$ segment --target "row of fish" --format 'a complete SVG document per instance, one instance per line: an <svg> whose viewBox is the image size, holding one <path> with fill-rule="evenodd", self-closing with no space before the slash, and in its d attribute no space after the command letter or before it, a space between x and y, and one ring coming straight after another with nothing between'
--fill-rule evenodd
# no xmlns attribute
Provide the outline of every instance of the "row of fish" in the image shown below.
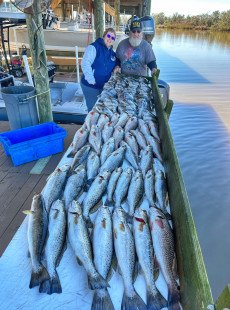
<svg viewBox="0 0 230 310"><path fill-rule="evenodd" d="M40 285L39 291L50 294L62 292L60 281L56 270L66 246L66 234L79 264L84 266L88 276L90 289L95 290L92 309L115 309L107 290L110 286L108 282L112 274L112 268L116 269L114 255L115 253L119 270L124 282L124 292L121 309L161 309L167 305L169 309L180 309L178 286L173 273L174 248L172 231L163 213L155 207L150 207L148 216L146 211L139 208L135 209L132 228L128 224L125 211L120 207L115 209L112 217L108 206L100 206L94 223L92 243L89 232L80 204L73 199L67 213L63 200L56 200L51 207L48 220L45 208L42 202L42 195L34 195L29 221L29 249L32 265L32 272L30 288ZM137 274L135 275L136 255L146 282L147 294L147 307L134 288L134 284ZM168 304L156 287L154 274L157 270L154 264L154 254L168 286ZM48 236L44 249L46 269L42 262L42 250L44 243L44 237L48 231Z"/></svg>
<svg viewBox="0 0 230 310"><path fill-rule="evenodd" d="M180 309L178 287L172 270L174 254L173 235L168 221L169 216L167 185L161 149L157 118L153 106L151 88L146 79L124 76L116 73L106 84L93 110L89 112L83 125L76 133L66 158L67 163L59 167L50 175L42 192L34 197L30 213L28 231L29 249L32 265L30 288L40 284L39 291L49 293L60 293L62 289L56 269L66 247L66 235L80 265L84 266L89 278L89 287L95 291L92 309L113 309L113 305L107 290L112 273L111 266L116 269L114 261L118 261L118 269L122 276L125 288L121 309L146 309L146 305L136 292L133 285L135 279L134 275L138 261L146 280L147 294L147 309L160 309L167 304L156 288L154 277L154 254L168 287L168 309ZM89 231L93 226L93 241L90 240Z"/></svg>

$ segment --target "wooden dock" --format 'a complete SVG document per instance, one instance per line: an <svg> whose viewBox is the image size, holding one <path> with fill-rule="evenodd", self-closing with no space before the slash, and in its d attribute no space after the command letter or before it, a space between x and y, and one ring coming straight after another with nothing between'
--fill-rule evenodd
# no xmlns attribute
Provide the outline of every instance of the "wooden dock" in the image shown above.
<svg viewBox="0 0 230 310"><path fill-rule="evenodd" d="M11 158L6 156L1 143L0 144L0 256L1 256L17 230L20 226L26 215L21 211L30 209L33 195L40 192L43 188L46 182L48 175L53 172L62 157L62 156L71 143L76 130L81 126L74 124L59 124L67 130L67 136L65 139L65 145L63 153L52 155L42 171L39 172L38 169L32 169L39 161L34 161L20 166L14 167L12 163ZM0 121L0 132L2 132L10 130L8 122Z"/></svg>

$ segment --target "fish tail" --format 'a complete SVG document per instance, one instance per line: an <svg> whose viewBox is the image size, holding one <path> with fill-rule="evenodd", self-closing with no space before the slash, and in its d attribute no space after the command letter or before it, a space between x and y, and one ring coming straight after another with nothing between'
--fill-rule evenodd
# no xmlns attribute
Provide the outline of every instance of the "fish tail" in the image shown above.
<svg viewBox="0 0 230 310"><path fill-rule="evenodd" d="M165 307L167 307L167 302L165 298L161 295L157 288L156 287L156 291L152 292L154 291L147 289L147 309L150 310L159 310Z"/></svg>
<svg viewBox="0 0 230 310"><path fill-rule="evenodd" d="M126 215L126 220L129 224L133 224L133 215L132 215L128 213L126 213L125 217Z"/></svg>
<svg viewBox="0 0 230 310"><path fill-rule="evenodd" d="M94 178L87 180L86 185L86 189L88 190L92 184L94 180Z"/></svg>
<svg viewBox="0 0 230 310"><path fill-rule="evenodd" d="M103 294L101 294L101 292L97 290L95 291L92 304L91 310L114 310L114 307L110 296L107 290L103 290Z"/></svg>
<svg viewBox="0 0 230 310"><path fill-rule="evenodd" d="M31 277L30 281L29 288L32 288L39 285L40 283L49 278L49 275L46 269L42 264L39 269L35 271L33 270L32 269Z"/></svg>
<svg viewBox="0 0 230 310"><path fill-rule="evenodd" d="M139 295L135 292L134 296L131 297L127 296L125 292L124 292L121 309L128 310L146 310L147 308L144 302Z"/></svg>
<svg viewBox="0 0 230 310"><path fill-rule="evenodd" d="M88 218L85 218L86 227L89 228L93 228L93 224L90 218L91 217L86 217Z"/></svg>
<svg viewBox="0 0 230 310"><path fill-rule="evenodd" d="M54 277L46 279L40 284L39 291L41 293L46 293L50 295L54 293L58 293L58 294L62 293L62 288L61 286L59 277L57 273L55 273Z"/></svg>
<svg viewBox="0 0 230 310"><path fill-rule="evenodd" d="M105 204L104 202L104 206L108 206L109 207L113 206L112 200L111 202L109 199L106 199Z"/></svg>
<svg viewBox="0 0 230 310"><path fill-rule="evenodd" d="M168 309L171 310L181 310L181 307L179 302L180 300L180 295L178 289L174 286L169 286L168 293Z"/></svg>
<svg viewBox="0 0 230 310"><path fill-rule="evenodd" d="M97 289L101 289L105 288L110 287L107 281L98 273L97 274L97 275L92 277L92 276L89 275L89 287L93 290Z"/></svg>
<svg viewBox="0 0 230 310"><path fill-rule="evenodd" d="M76 152L72 150L67 156L69 158L74 158L74 157L76 153Z"/></svg>

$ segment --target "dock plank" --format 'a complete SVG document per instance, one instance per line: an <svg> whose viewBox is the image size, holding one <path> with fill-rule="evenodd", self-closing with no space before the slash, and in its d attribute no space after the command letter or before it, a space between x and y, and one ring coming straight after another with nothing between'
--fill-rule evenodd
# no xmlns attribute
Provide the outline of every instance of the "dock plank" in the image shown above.
<svg viewBox="0 0 230 310"><path fill-rule="evenodd" d="M30 209L33 196L38 193L40 193L46 183L47 176L54 171L60 160L72 141L74 134L80 126L75 124L58 124L67 130L67 136L64 141L64 151L58 154L52 155L50 159L40 174L30 174L30 172L37 162L37 161L30 162L20 166L14 167L10 157L6 156L1 143L0 146L0 256L1 256L14 235L20 226L26 215L21 212L24 210ZM4 121L0 121L0 132L2 132L10 130L9 123Z"/></svg>
<svg viewBox="0 0 230 310"><path fill-rule="evenodd" d="M4 179L7 174L7 172L0 171L0 183L1 183L3 179Z"/></svg>
<svg viewBox="0 0 230 310"><path fill-rule="evenodd" d="M2 153L0 156L0 170L3 171L8 171L12 166L12 162L9 156L8 158L5 154L6 153Z"/></svg>
<svg viewBox="0 0 230 310"><path fill-rule="evenodd" d="M9 224L6 228L4 232L0 237L1 242L0 243L0 256L1 256L9 243L18 229L25 218L27 216L22 212L29 209L30 211L32 199L35 194L40 193L44 186L45 185L47 176L45 175L34 175L28 180L34 183L37 179L37 181L36 185L32 188L31 189L30 193L24 201L20 201L22 202L20 208L18 208L17 213L15 212L14 216Z"/></svg>
<svg viewBox="0 0 230 310"><path fill-rule="evenodd" d="M6 177L4 179L1 184L0 193L0 202L2 206L1 208L0 215L1 216L3 212L5 212L6 209L8 204L12 201L17 194L22 188L29 177L30 176L26 174L8 173Z"/></svg>

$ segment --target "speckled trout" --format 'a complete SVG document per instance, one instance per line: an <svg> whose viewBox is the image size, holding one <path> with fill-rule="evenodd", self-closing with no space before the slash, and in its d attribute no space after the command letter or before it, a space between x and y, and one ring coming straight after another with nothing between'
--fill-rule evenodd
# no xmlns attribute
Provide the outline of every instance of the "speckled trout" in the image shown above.
<svg viewBox="0 0 230 310"><path fill-rule="evenodd" d="M108 287L109 285L105 279L100 275L96 269L93 261L92 248L89 236L87 227L82 212L81 207L77 201L73 201L68 211L68 239L80 265L83 265L88 275L89 281L89 285L91 289L102 289Z"/></svg>
<svg viewBox="0 0 230 310"><path fill-rule="evenodd" d="M134 283L133 275L135 263L135 249L134 238L125 218L125 211L121 208L115 208L113 215L113 222L114 244L115 250L118 263L123 280L124 284L124 292L122 302L121 309L130 310L134 310L136 309L141 310L147 309L145 304L135 290L133 283Z"/></svg>

